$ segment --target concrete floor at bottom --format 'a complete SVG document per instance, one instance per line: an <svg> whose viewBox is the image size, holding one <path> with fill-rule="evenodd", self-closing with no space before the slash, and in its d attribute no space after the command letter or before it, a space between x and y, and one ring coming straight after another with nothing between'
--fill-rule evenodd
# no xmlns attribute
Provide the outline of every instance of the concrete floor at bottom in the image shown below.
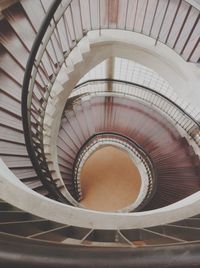
<svg viewBox="0 0 200 268"><path fill-rule="evenodd" d="M83 197L81 204L90 209L100 211L115 211L126 207L133 203L136 199L139 193L141 185L141 179L139 171L137 167L131 159L129 154L123 150L114 146L107 145L109 146L102 147L93 153L86 161L82 169L80 177L81 186Z"/></svg>

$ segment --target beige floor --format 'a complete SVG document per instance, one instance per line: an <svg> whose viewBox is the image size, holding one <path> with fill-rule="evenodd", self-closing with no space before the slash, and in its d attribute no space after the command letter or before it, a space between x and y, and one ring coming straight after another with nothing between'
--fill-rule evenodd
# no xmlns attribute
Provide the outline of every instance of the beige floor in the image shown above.
<svg viewBox="0 0 200 268"><path fill-rule="evenodd" d="M81 203L88 208L95 210L106 211L112 211L120 209L125 207L129 205L137 198L141 185L141 181L139 172L137 168L126 152L116 147L112 146L107 146L101 148L97 151L91 155L84 165L81 174L81 184L83 195L83 199Z"/></svg>

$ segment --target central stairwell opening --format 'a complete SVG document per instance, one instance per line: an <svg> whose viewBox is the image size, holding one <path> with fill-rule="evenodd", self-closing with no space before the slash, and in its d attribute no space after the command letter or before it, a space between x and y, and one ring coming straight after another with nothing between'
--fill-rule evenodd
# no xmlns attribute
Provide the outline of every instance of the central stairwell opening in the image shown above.
<svg viewBox="0 0 200 268"><path fill-rule="evenodd" d="M141 184L141 180L139 171L136 164L132 160L130 155L125 151L116 147L109 145L104 145L103 147L98 149L92 154L88 158L84 164L81 171L80 178L80 182L82 194L82 198L81 203L85 207L91 209L103 211L113 211L120 210L132 204L137 198L140 191Z"/></svg>

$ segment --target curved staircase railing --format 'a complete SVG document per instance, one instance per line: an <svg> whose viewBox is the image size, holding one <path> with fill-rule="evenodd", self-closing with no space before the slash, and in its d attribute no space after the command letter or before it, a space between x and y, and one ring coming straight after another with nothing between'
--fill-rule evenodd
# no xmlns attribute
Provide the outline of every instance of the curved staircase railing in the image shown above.
<svg viewBox="0 0 200 268"><path fill-rule="evenodd" d="M39 72L39 66L42 65L43 67L42 56L41 54L40 59L37 63L36 57L37 59L38 52L43 44L42 40L49 26L49 24L57 9L61 1L55 1L50 7L38 33L35 40L28 60L23 82L22 101L22 113L24 133L25 140L28 152L33 165L39 177L50 193L53 196L64 201L60 194L60 192L57 188L54 182L47 164L46 159L44 155L43 136L43 129L44 113L47 103L50 94L48 86L51 85L51 80L48 73L45 73L45 78L48 78L48 83L44 84L40 89L41 94L39 98L35 94L34 89L36 85L37 75L42 76ZM32 97L34 96L37 103L37 109L32 102ZM52 67L51 59L49 57L49 62ZM53 74L55 71L53 68L52 70ZM40 71L44 71L42 67ZM45 50L44 48L43 54Z"/></svg>
<svg viewBox="0 0 200 268"><path fill-rule="evenodd" d="M121 134L117 134L112 132L104 132L95 134L88 139L82 146L79 151L74 162L73 169L73 180L76 190L79 195L79 202L82 197L82 192L80 182L80 172L82 167L89 156L95 151L97 147L101 146L102 144L106 145L107 144L114 144L115 146L119 146L126 151L128 149L129 153L136 156L141 162L145 168L147 176L147 187L146 192L143 188L145 194L139 201L124 210L133 211L137 211L144 207L152 197L155 191L157 178L156 175L156 168L151 158L145 150L138 144L129 138Z"/></svg>
<svg viewBox="0 0 200 268"><path fill-rule="evenodd" d="M175 102L168 97L157 91L151 88L139 85L139 84L127 81L107 78L103 78L101 79L96 79L84 81L84 82L77 85L74 89L71 96L73 97L86 94L90 94L94 93L99 94L105 92L105 84L112 83L113 87L112 94L121 94L145 101L154 107L158 109L168 116L188 134L195 142L200 147L200 123L191 115L187 112ZM87 87L92 85L93 86L98 85L98 90L94 87Z"/></svg>
<svg viewBox="0 0 200 268"><path fill-rule="evenodd" d="M170 224L166 224L154 227L125 230L124 229L114 230L102 230L65 225L38 217L30 213L19 209L0 199L0 247L1 251L0 258L0 264L4 267L84 267L94 267L94 264L100 267L111 267L149 267L155 267L157 263L165 267L181 267L186 268L195 267L199 267L200 258L199 251L199 235L200 231L198 223L200 219L200 215ZM78 251L78 258L73 258Z"/></svg>
<svg viewBox="0 0 200 268"><path fill-rule="evenodd" d="M163 207L178 200L177 197L181 198L177 192L182 188L187 196L199 189L199 157L195 153L190 159L193 150L192 145L197 149L198 145L199 123L193 120L191 116L183 111L179 106L155 91L132 83L127 84L126 81L112 80L112 91L106 91L110 87L107 80L103 80L88 81L74 89L66 105L66 109L63 113L57 142L58 164L61 171L61 175L70 189L72 184L79 194L80 187L78 187L77 175L72 173L74 163L78 163L76 157L83 159L85 155L88 158L88 152L87 147L90 151L90 141L94 134L98 135L102 133L112 132L114 139L114 133L122 134L141 145L144 151L148 152L154 162L154 166L151 170L156 168L158 174L158 181L156 193L162 198L164 195L166 201L160 200ZM148 203L148 209L155 209L159 202L159 197L155 194L153 201ZM194 186L193 191L186 194L185 190L190 188L189 183ZM189 174L189 167L191 162L193 166L191 170L194 170ZM137 110L131 108L135 105L142 108ZM163 136L161 129L168 135ZM190 138L196 139L196 145ZM155 124L148 119L155 119ZM145 112L146 120L142 119ZM82 173L79 167L77 173ZM141 118L139 113L136 112L141 110ZM166 195L168 191L169 199ZM86 148L86 152L82 154Z"/></svg>
<svg viewBox="0 0 200 268"><path fill-rule="evenodd" d="M51 97L51 89L63 64L67 67L66 60L70 52L76 47L78 43L86 34L89 30L99 30L99 35L103 29L120 29L144 34L154 39L156 45L158 41L162 42L171 48L187 61L197 63L199 59L198 52L198 48L200 40L198 35L199 19L199 10L186 1L175 1L173 0L152 2L154 1L126 1L125 6L123 1L86 1L75 0L59 1L55 0L50 7L40 29L33 45L24 76L22 100L22 109L24 133L28 152L34 167L42 181L54 198L66 202L66 200L60 192L53 179L46 160L43 143L44 118L48 101Z"/></svg>

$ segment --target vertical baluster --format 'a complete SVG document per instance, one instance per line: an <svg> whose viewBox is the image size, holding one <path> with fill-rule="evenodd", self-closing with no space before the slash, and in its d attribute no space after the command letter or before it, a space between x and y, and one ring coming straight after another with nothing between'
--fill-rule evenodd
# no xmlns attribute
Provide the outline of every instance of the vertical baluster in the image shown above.
<svg viewBox="0 0 200 268"><path fill-rule="evenodd" d="M181 34L186 22L189 15L191 11L192 7L191 4L190 6L185 17L180 29L176 39L172 48L173 49L174 49L176 45Z"/></svg>
<svg viewBox="0 0 200 268"><path fill-rule="evenodd" d="M127 1L126 11L126 15L124 16L126 16L125 21L125 30L127 28L127 24L128 12L129 2L130 0Z"/></svg>
<svg viewBox="0 0 200 268"><path fill-rule="evenodd" d="M146 4L145 11L142 24L141 33L143 33L144 26L146 15L149 2L149 0L147 0Z"/></svg>
<svg viewBox="0 0 200 268"><path fill-rule="evenodd" d="M53 16L53 20L56 33L54 33L55 38L57 42L57 44L60 50L63 60L64 62L65 59L64 54L64 50L62 44L61 38L59 33L57 24L54 17ZM56 36L57 33L57 38Z"/></svg>
<svg viewBox="0 0 200 268"><path fill-rule="evenodd" d="M189 42L191 35L192 37L193 32L197 25L200 18L200 14L199 14L196 19L190 32L186 40L180 53L180 55L182 55L188 43L188 40Z"/></svg>
<svg viewBox="0 0 200 268"><path fill-rule="evenodd" d="M83 20L82 16L81 7L80 0L78 0L79 11L80 17L81 26L82 32L83 37L85 34L85 32L83 26Z"/></svg>
<svg viewBox="0 0 200 268"><path fill-rule="evenodd" d="M193 54L200 43L200 37L199 37L196 43L189 56L187 60L188 61L190 61Z"/></svg>
<svg viewBox="0 0 200 268"><path fill-rule="evenodd" d="M117 12L116 10L117 15L116 28L117 29L118 29L119 17L119 1L121 0L118 0L117 3Z"/></svg>
<svg viewBox="0 0 200 268"><path fill-rule="evenodd" d="M101 6L100 2L101 4L101 0L98 1L99 5L99 36L101 36Z"/></svg>
<svg viewBox="0 0 200 268"><path fill-rule="evenodd" d="M138 0L136 0L136 8L134 20L132 32L133 31L135 30L135 25L137 16L138 4Z"/></svg>
<svg viewBox="0 0 200 268"><path fill-rule="evenodd" d="M91 30L93 30L92 23L92 19L91 6L91 2L90 1L92 0L89 0L89 10L90 20Z"/></svg>
<svg viewBox="0 0 200 268"><path fill-rule="evenodd" d="M78 40L75 29L74 16L72 10L71 4L70 3L69 8L72 20L72 25L73 31L75 38L74 42L77 44L78 41L77 38Z"/></svg>
<svg viewBox="0 0 200 268"><path fill-rule="evenodd" d="M157 38L156 39L155 44L156 46L159 39L160 34L162 29L165 18L169 7L170 0L168 0L164 15L161 23Z"/></svg>
<svg viewBox="0 0 200 268"><path fill-rule="evenodd" d="M181 2L183 1L179 0L179 2L175 13L173 19L168 33L166 39L164 43L166 44L167 43L172 29L177 15L181 5Z"/></svg>
<svg viewBox="0 0 200 268"><path fill-rule="evenodd" d="M151 36L153 26L156 14L158 8L159 0L157 0L156 6L153 17L150 29L149 36Z"/></svg>

